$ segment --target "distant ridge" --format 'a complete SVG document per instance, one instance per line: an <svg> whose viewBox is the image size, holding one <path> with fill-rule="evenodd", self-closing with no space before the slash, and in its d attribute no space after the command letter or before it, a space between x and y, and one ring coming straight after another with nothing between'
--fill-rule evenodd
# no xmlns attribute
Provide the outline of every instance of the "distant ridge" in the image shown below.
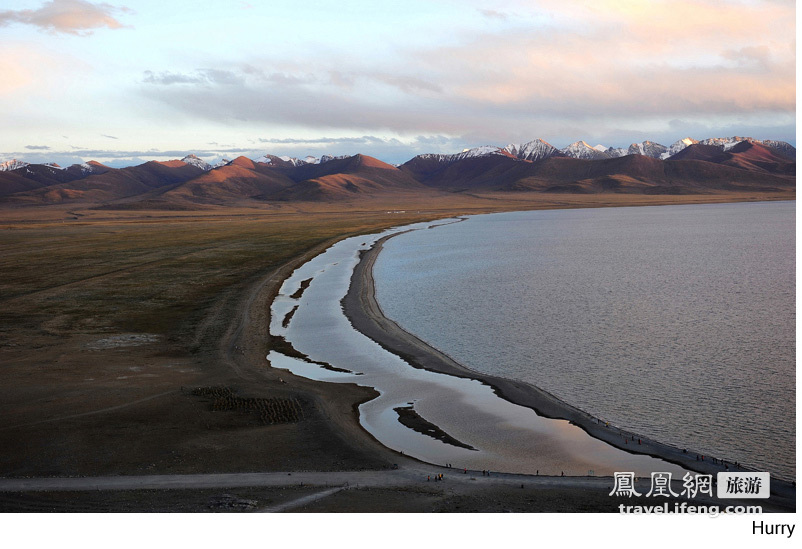
<svg viewBox="0 0 802 549"><path fill-rule="evenodd" d="M541 139L500 147L487 145L452 154L421 154L396 167L366 155L307 157L303 159L266 154L254 159L243 157L210 163L192 154L171 161L154 161L117 170L92 161L63 168L55 164L31 164L14 159L0 164L0 202L15 205L78 203L113 209L159 208L180 209L259 202L329 202L358 200L401 193L517 192L682 194L733 191L786 191L795 189L795 147L781 141L733 137L696 140L685 137L668 147L651 141L632 144L625 150L579 141L559 150Z"/></svg>

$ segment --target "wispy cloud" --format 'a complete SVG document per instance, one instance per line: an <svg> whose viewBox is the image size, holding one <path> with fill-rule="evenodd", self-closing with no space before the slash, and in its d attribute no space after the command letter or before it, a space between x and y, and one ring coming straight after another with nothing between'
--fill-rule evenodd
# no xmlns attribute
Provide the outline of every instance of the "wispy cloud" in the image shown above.
<svg viewBox="0 0 802 549"><path fill-rule="evenodd" d="M101 134L101 136L106 138L111 139L118 140L119 138L115 136L105 134Z"/></svg>
<svg viewBox="0 0 802 549"><path fill-rule="evenodd" d="M46 32L70 34L84 36L92 34L93 30L100 28L118 29L127 27L114 16L120 13L133 13L128 7L118 7L105 3L94 4L84 0L50 0L37 9L7 10L0 11L0 26L4 26L14 23L32 25Z"/></svg>
<svg viewBox="0 0 802 549"><path fill-rule="evenodd" d="M231 71L219 69L198 69L189 73L184 73L167 71L156 73L149 70L145 71L143 77L143 82L149 84L162 85L167 86L177 84L200 85L233 85L242 84L244 80L243 76Z"/></svg>
<svg viewBox="0 0 802 549"><path fill-rule="evenodd" d="M48 150L52 149L48 146L40 145L28 145L24 147L29 150L35 150L33 151L40 150Z"/></svg>
<svg viewBox="0 0 802 549"><path fill-rule="evenodd" d="M478 9L479 13L483 15L484 17L492 19L507 20L509 16L506 13L491 9Z"/></svg>
<svg viewBox="0 0 802 549"><path fill-rule="evenodd" d="M309 138L258 138L259 143L300 145L314 145L337 144L355 144L359 145L366 144L375 144L400 143L400 141L394 138L387 139L373 136L364 136L360 137L331 137Z"/></svg>

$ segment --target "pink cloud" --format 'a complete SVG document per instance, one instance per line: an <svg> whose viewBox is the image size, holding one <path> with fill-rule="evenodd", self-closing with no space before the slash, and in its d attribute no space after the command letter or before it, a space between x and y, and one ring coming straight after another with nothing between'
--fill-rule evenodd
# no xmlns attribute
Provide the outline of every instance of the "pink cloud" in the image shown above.
<svg viewBox="0 0 802 549"><path fill-rule="evenodd" d="M10 10L0 11L0 26L16 23L32 25L51 33L63 33L84 36L91 34L93 29L105 27L111 29L117 29L126 27L112 15L121 13L132 13L127 7L118 7L104 3L94 4L84 0L51 0L35 10Z"/></svg>
<svg viewBox="0 0 802 549"><path fill-rule="evenodd" d="M795 108L795 57L792 45L795 39L793 3L747 3L712 0L694 2L675 0L671 2L544 0L538 4L555 17L548 25L479 35L462 44L416 53L414 62L419 72L442 86L445 92L475 105L493 105L500 110L580 116L605 115L655 115L753 112L762 110L792 112Z"/></svg>

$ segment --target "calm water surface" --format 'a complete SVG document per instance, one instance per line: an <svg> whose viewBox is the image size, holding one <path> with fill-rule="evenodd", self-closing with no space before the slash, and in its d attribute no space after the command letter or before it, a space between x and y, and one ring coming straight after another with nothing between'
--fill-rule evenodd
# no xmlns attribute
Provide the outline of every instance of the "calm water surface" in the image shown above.
<svg viewBox="0 0 802 549"><path fill-rule="evenodd" d="M647 478L654 470L671 472L682 478L684 470L655 458L627 453L595 439L567 421L542 418L531 410L500 399L489 386L470 379L454 377L414 368L354 329L343 312L341 300L348 290L353 269L359 259L359 250L368 249L381 235L375 234L349 238L339 242L297 269L286 279L271 306L271 333L285 337L299 351L318 363L311 363L271 351L267 358L273 367L288 370L297 375L334 383L354 383L375 388L379 396L359 406L360 423L379 441L389 447L430 463L452 463L461 468L550 475L611 475L617 471L630 471ZM397 408L410 406L423 417L473 449L450 445L400 424ZM416 228L425 229L429 223L388 230L385 234ZM303 282L309 285L300 297L296 294ZM335 371L320 366L321 361L341 370Z"/></svg>
<svg viewBox="0 0 802 549"><path fill-rule="evenodd" d="M521 212L478 216L461 223L403 234L388 241L374 268L378 300L388 317L474 370L526 381L549 391L573 405L610 422L667 443L764 469L787 478L795 477L795 202L755 203Z"/></svg>

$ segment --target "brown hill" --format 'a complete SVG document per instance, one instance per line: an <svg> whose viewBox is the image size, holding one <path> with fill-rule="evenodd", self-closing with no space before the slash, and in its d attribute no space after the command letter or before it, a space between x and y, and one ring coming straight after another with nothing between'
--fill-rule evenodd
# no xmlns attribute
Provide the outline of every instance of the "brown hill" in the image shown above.
<svg viewBox="0 0 802 549"><path fill-rule="evenodd" d="M695 144L688 147L669 159L668 162L695 160L709 162L753 172L791 176L795 176L795 161L790 159L759 143L747 141L742 141L727 151L723 151L719 147Z"/></svg>
<svg viewBox="0 0 802 549"><path fill-rule="evenodd" d="M171 201L176 199L199 203L214 204L225 204L250 199L262 199L276 194L294 185L294 181L282 173L265 165L255 163L246 157L239 157L230 163L224 166L207 172L161 194L163 200Z"/></svg>
<svg viewBox="0 0 802 549"><path fill-rule="evenodd" d="M356 155L348 158L331 160L322 164L311 164L300 166L285 173L297 183L291 187L273 196L276 200L315 201L339 200L353 197L357 195L365 196L403 191L422 191L426 188L408 174L375 158L363 155Z"/></svg>
<svg viewBox="0 0 802 549"><path fill-rule="evenodd" d="M400 166L400 170L408 174L425 185L450 190L465 190L479 188L501 188L514 182L522 177L526 177L533 166L531 162L518 160L509 156L499 155L490 155L467 158L453 162L444 161L433 155L419 156Z"/></svg>
<svg viewBox="0 0 802 549"><path fill-rule="evenodd" d="M65 169L49 165L37 164L32 164L10 171L0 172L0 196L4 196L70 182L88 177L93 174L99 174L107 172L111 169L97 162L92 162L89 169L80 165L72 165Z"/></svg>
<svg viewBox="0 0 802 549"><path fill-rule="evenodd" d="M724 162L725 164L746 169L788 175L795 175L795 160L789 158L761 144L752 142L742 142L730 149L729 154L733 157L728 161Z"/></svg>
<svg viewBox="0 0 802 549"><path fill-rule="evenodd" d="M689 146L683 149L679 152L673 155L669 160L673 161L688 160L697 160L717 163L721 163L729 159L731 155L725 151L720 147L712 145L705 145L696 143Z"/></svg>
<svg viewBox="0 0 802 549"><path fill-rule="evenodd" d="M6 201L18 203L39 204L69 202L77 201L92 203L102 203L147 193L157 188L174 186L204 173L202 169L179 161L159 162L151 161L138 166L123 168L118 170L110 169L106 172L92 175L65 183L53 184L25 192L18 192L5 198Z"/></svg>

